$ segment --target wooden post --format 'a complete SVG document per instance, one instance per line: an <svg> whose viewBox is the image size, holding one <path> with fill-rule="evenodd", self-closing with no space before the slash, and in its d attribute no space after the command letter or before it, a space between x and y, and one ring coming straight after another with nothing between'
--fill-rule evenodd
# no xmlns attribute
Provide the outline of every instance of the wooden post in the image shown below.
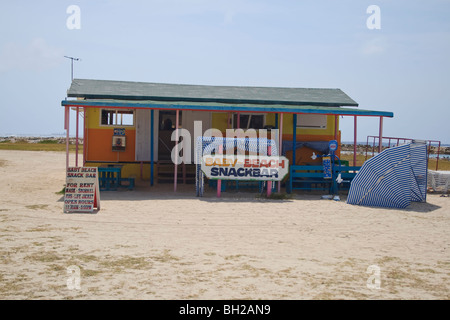
<svg viewBox="0 0 450 320"><path fill-rule="evenodd" d="M71 107L67 106L65 108L65 127L64 127L66 131L66 173L69 166L69 133L70 115L70 108Z"/></svg>
<svg viewBox="0 0 450 320"><path fill-rule="evenodd" d="M150 185L153 186L154 182L154 138L154 111L152 108L151 113L151 129L150 154L150 166L151 164L150 171Z"/></svg>
<svg viewBox="0 0 450 320"><path fill-rule="evenodd" d="M381 153L382 151L382 145L383 129L383 116L380 116L379 131L379 143L378 152Z"/></svg>
<svg viewBox="0 0 450 320"><path fill-rule="evenodd" d="M172 160L178 161L177 160L178 156L179 158L178 151L178 143L179 137L178 132L179 114L179 110L176 110L176 123L175 128L176 132L175 149L175 159ZM174 166L174 192L176 192L177 188L177 174L178 176L177 168L177 164L175 161Z"/></svg>
<svg viewBox="0 0 450 320"><path fill-rule="evenodd" d="M335 126L334 139L337 140L338 138L338 115L335 115Z"/></svg>
<svg viewBox="0 0 450 320"><path fill-rule="evenodd" d="M283 113L280 113L279 128L279 156L282 156L282 143L283 125ZM281 181L278 181L278 193L280 193L281 189Z"/></svg>
<svg viewBox="0 0 450 320"><path fill-rule="evenodd" d="M240 112L237 112L237 129L240 129Z"/></svg>
<svg viewBox="0 0 450 320"><path fill-rule="evenodd" d="M221 196L221 180L217 180L217 197L220 198ZM218 147L218 154L221 155L223 154L223 147L224 146L220 145Z"/></svg>
<svg viewBox="0 0 450 320"><path fill-rule="evenodd" d="M353 157L353 166L356 166L357 160L357 155L356 157L357 149L357 117L355 114L354 119L354 140Z"/></svg>
<svg viewBox="0 0 450 320"><path fill-rule="evenodd" d="M293 156L292 165L295 165L296 163L296 137L297 129L296 131L297 125L297 114L294 113L293 116Z"/></svg>
<svg viewBox="0 0 450 320"><path fill-rule="evenodd" d="M267 181L267 197L269 198L271 196L272 188L272 181ZM270 156L271 154L271 147L270 145L268 146L267 155Z"/></svg>
<svg viewBox="0 0 450 320"><path fill-rule="evenodd" d="M76 153L75 166L78 167L78 162L79 144L79 107L76 107Z"/></svg>
<svg viewBox="0 0 450 320"><path fill-rule="evenodd" d="M87 118L88 116L86 111L88 110L85 108L83 108L84 117L83 126L84 130L83 131L83 166L85 166L86 160L87 142L87 126L86 128Z"/></svg>

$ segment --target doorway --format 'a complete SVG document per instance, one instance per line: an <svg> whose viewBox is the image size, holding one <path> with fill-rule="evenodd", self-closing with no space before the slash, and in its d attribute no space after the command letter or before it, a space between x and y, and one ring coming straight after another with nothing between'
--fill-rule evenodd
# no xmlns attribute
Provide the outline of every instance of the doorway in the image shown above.
<svg viewBox="0 0 450 320"><path fill-rule="evenodd" d="M158 129L159 133L158 150L159 160L171 160L171 153L175 145L175 141L172 141L171 136L176 127L176 111L159 111L159 127ZM182 120L182 111L179 111L179 119L178 128L181 128Z"/></svg>

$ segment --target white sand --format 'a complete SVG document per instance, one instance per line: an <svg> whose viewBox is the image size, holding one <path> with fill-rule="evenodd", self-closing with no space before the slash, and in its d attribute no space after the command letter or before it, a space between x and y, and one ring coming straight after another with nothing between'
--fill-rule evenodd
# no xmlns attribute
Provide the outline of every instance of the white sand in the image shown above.
<svg viewBox="0 0 450 320"><path fill-rule="evenodd" d="M135 191L101 192L101 211L96 214L63 214L63 196L55 194L65 185L65 154L49 152L0 151L0 299L450 299L450 254L450 198L428 194L427 203L415 203L405 210L359 207L346 204L344 195L341 202L320 199L320 195L297 195L291 200L260 200L252 192L226 193L218 200L212 190L202 198L196 198L193 185L181 185L177 194L173 193L172 185L159 185L152 188L140 186ZM369 289L366 284L370 274L365 272L371 264L380 267L380 289ZM66 281L74 278L66 272L69 266L80 267L80 289L69 289Z"/></svg>

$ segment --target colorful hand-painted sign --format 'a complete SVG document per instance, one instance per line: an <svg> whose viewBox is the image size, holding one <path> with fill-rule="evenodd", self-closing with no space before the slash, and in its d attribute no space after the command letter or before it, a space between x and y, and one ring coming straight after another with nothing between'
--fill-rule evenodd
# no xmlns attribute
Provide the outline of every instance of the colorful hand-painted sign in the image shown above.
<svg viewBox="0 0 450 320"><path fill-rule="evenodd" d="M114 136L125 136L125 128L114 128L113 133Z"/></svg>
<svg viewBox="0 0 450 320"><path fill-rule="evenodd" d="M125 151L126 143L126 139L125 128L114 128L112 140L112 151Z"/></svg>
<svg viewBox="0 0 450 320"><path fill-rule="evenodd" d="M323 169L324 175L324 179L331 179L332 177L332 170L331 157L327 156L324 156L322 159Z"/></svg>
<svg viewBox="0 0 450 320"><path fill-rule="evenodd" d="M338 146L338 142L336 140L332 140L330 141L329 142L329 149L331 153L335 152L337 150Z"/></svg>
<svg viewBox="0 0 450 320"><path fill-rule="evenodd" d="M98 169L95 167L68 167L66 174L66 184L64 202L64 213L87 212L94 212L95 209L100 211L100 197L98 179Z"/></svg>
<svg viewBox="0 0 450 320"><path fill-rule="evenodd" d="M205 155L202 159L201 168L205 175L210 179L225 180L246 180L269 181L281 181L287 174L289 170L289 161L286 157L278 156L261 156L217 155Z"/></svg>

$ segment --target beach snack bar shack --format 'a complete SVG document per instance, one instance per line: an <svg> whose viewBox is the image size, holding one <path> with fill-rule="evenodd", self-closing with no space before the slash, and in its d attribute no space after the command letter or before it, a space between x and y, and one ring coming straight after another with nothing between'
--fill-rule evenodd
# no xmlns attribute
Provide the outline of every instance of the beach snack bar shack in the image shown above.
<svg viewBox="0 0 450 320"><path fill-rule="evenodd" d="M74 79L61 105L65 108L65 128L69 138L69 116L75 112L77 131L77 142L80 114L83 114L83 147L79 149L77 143L75 165L94 166L121 165L121 178L132 177L141 181L149 180L151 185L166 181L174 184L175 191L177 183L188 183L192 177L189 164L174 165L171 160L171 152L176 143L171 138L174 129L183 128L193 132L194 128L194 121L201 121L203 132L211 128L219 129L225 137L227 129L237 128L248 129L279 129L280 153L288 158L291 165L312 164L311 153L320 153L318 146L326 144L331 140L335 140L339 143L335 154L339 155L341 136L339 125L339 116L350 116L354 118L355 158L356 162L356 146L357 118L362 116L379 117L379 135L382 136L383 118L393 116L393 112L358 109L358 104L340 89L263 87L190 85L101 80ZM69 152L67 139L66 167L69 167ZM78 165L78 155L81 151L83 155L83 163ZM195 143L191 143L191 147L195 149Z"/></svg>

